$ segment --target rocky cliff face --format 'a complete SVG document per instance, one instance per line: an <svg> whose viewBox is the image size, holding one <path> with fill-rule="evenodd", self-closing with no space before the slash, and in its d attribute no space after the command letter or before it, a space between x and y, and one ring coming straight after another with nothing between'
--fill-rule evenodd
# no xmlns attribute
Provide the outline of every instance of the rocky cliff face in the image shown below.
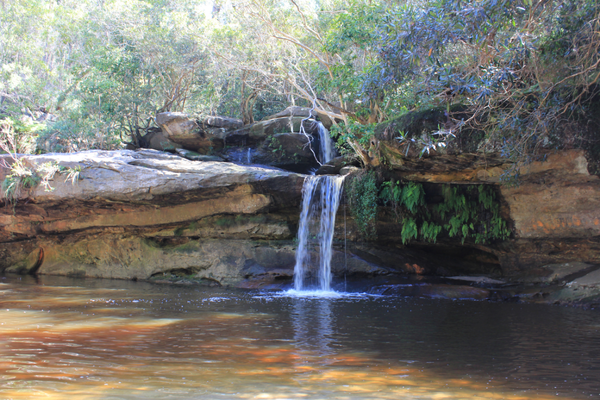
<svg viewBox="0 0 600 400"><path fill-rule="evenodd" d="M289 170L305 172L319 166L316 156L320 147L317 123L322 123L330 128L332 121L325 115L319 115L307 108L291 107L261 121L244 126L241 120L215 116L208 117L201 121L192 119L189 115L175 112L158 113L155 120L160 129L155 129L139 139L139 147L175 152L189 159L206 161L211 160L229 161L247 165L256 164L279 167Z"/></svg>
<svg viewBox="0 0 600 400"><path fill-rule="evenodd" d="M293 273L296 231L304 176L282 170L220 162L198 162L154 150L125 151L100 151L23 157L24 164L34 169L48 162L61 167L50 182L51 192L39 187L22 190L15 203L5 201L0 213L0 271L92 277L169 280L190 277L220 284L247 287L273 287L273 282L289 280ZM416 242L404 247L399 238L400 225L383 216L378 225L379 241L362 243L343 204L338 214L333 269L334 274L361 277L390 274L437 275L471 274L492 276L518 282L574 282L568 289L598 287L600 282L580 277L593 274L600 262L600 179L589 174L583 151L549 152L545 161L533 163L521 171L520 186L498 185L500 173L508 167L501 160L468 154L452 158L444 156L426 158L416 168L407 160L389 171L393 178L417 180L432 185L451 183L496 185L503 205L503 212L511 225L514 237L504 242L481 245L442 240L435 244ZM79 171L75 180L66 180L67 171ZM10 173L9 168L1 168L0 179ZM9 156L2 156L9 165Z"/></svg>
<svg viewBox="0 0 600 400"><path fill-rule="evenodd" d="M210 281L225 285L261 286L281 278L289 279L293 274L295 248L294 243L304 176L277 169L239 165L223 162L199 162L153 150L125 151L102 151L22 157L24 164L33 170L49 163L61 170L49 182L52 191L39 186L22 190L14 203L6 202L0 210L0 271L26 273L131 279L178 279L183 277ZM352 256L344 272L367 274L384 270ZM75 180L67 180L67 171L80 171ZM11 172L7 167L0 171L3 178ZM12 160L7 156L3 156L7 165Z"/></svg>
<svg viewBox="0 0 600 400"><path fill-rule="evenodd" d="M106 152L101 151L24 157L25 164L32 168L47 163L54 163L63 167L81 169L77 181L65 181L65 174L57 173L50 182L52 190L47 192L41 187L22 191L14 204L5 204L0 213L0 269L14 272L141 279L176 269L192 274L204 271L200 276L225 283L234 275L238 279L239 271L225 271L222 265L231 260L241 269L262 244L262 240L292 240L303 176L278 170L252 167L242 167L228 163L189 161L179 157L151 150ZM221 236L231 240L245 240L243 244L212 243Z"/></svg>

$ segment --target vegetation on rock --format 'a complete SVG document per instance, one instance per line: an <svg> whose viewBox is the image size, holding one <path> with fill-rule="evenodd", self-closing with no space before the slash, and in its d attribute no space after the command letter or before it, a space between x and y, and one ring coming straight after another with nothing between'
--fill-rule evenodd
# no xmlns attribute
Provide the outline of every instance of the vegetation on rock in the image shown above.
<svg viewBox="0 0 600 400"><path fill-rule="evenodd" d="M459 238L463 244L467 239L477 244L489 243L498 240L505 240L510 237L511 232L506 221L500 214L500 204L492 187L484 185L437 185L438 194L434 188L427 194L422 184L414 182L384 181L378 184L376 174L372 172L364 172L350 178L346 191L346 199L361 236L366 240L374 240L377 236L376 227L379 205L390 207L401 226L401 237L403 244L413 240L419 240L435 243L441 234L449 238Z"/></svg>

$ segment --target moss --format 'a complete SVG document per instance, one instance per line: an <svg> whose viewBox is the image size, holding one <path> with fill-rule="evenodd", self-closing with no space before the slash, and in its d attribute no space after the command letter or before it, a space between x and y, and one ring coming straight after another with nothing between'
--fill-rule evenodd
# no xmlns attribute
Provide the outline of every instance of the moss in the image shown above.
<svg viewBox="0 0 600 400"><path fill-rule="evenodd" d="M223 228L229 227L235 225L235 219L230 216L224 216L226 217L221 217L215 220L214 223L217 226Z"/></svg>
<svg viewBox="0 0 600 400"><path fill-rule="evenodd" d="M350 177L350 181L347 185L346 195L346 199L349 205L350 211L354 219L363 238L367 240L374 240L377 236L375 226L377 215L377 207L378 191L375 172L368 172Z"/></svg>

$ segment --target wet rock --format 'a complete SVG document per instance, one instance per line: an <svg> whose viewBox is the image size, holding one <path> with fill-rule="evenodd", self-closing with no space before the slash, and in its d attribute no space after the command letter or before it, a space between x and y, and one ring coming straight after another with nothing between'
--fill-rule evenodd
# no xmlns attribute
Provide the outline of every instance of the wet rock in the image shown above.
<svg viewBox="0 0 600 400"><path fill-rule="evenodd" d="M501 280L489 278L490 277L476 276L453 276L451 277L447 277L447 279L477 283L478 284L486 284L486 285L490 284L494 285L503 284L507 282Z"/></svg>
<svg viewBox="0 0 600 400"><path fill-rule="evenodd" d="M596 288L600 287L600 269L598 269L574 280L568 283L567 286L571 288L582 288L586 287L591 288Z"/></svg>
<svg viewBox="0 0 600 400"><path fill-rule="evenodd" d="M268 138L256 151L252 153L252 162L258 164L302 171L318 165L314 154L311 150L310 142L310 138L303 134L295 133L284 133L282 134L276 134Z"/></svg>
<svg viewBox="0 0 600 400"><path fill-rule="evenodd" d="M461 300L487 300L490 296L490 290L470 286L441 284L434 284L425 283L421 284L406 284L384 285L373 288L371 292L375 294L390 295L396 295L408 297L416 297L440 299Z"/></svg>
<svg viewBox="0 0 600 400"><path fill-rule="evenodd" d="M291 246L271 245L267 243L258 243L247 240L186 240L174 245L164 246L153 240L123 235L106 235L76 239L63 242L48 240L38 242L39 246L44 249L44 258L38 270L39 274L57 275L77 277L130 279L149 279L158 275L181 276L182 272L191 279L199 279L212 280L222 285L234 285L246 278L264 275L268 275L274 278L284 276L288 277L293 273L294 259L294 250ZM28 271L17 270L18 263L3 269L7 272L23 273ZM253 268L248 268L249 264L255 264Z"/></svg>
<svg viewBox="0 0 600 400"><path fill-rule="evenodd" d="M600 307L600 269L589 273L581 277L577 278L563 286L554 286L547 289L545 293L541 292L542 296L531 299L540 302L561 305L574 305L586 308L595 308Z"/></svg>
<svg viewBox="0 0 600 400"><path fill-rule="evenodd" d="M549 264L536 269L529 272L529 274L518 277L518 280L522 282L543 283L556 283L564 281L568 282L576 278L584 275L592 271L600 268L600 266L594 264L590 264L582 262L574 261L574 262L555 264Z"/></svg>

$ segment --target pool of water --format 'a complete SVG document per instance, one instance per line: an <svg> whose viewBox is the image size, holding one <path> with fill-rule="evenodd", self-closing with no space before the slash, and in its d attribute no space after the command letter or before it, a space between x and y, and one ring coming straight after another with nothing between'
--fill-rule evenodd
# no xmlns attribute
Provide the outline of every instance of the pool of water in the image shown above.
<svg viewBox="0 0 600 400"><path fill-rule="evenodd" d="M353 294L344 296L301 297L277 293L103 280L81 280L53 277L30 278L10 276L0 278L0 398L93 399L503 399L595 398L600 396L600 316L599 312L542 305L439 300Z"/></svg>

